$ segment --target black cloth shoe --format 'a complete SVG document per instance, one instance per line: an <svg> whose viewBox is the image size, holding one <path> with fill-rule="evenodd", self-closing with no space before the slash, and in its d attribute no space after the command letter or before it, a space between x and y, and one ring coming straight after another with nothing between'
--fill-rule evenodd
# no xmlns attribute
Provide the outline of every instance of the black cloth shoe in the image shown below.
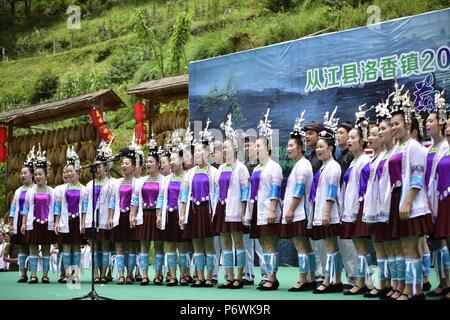
<svg viewBox="0 0 450 320"><path fill-rule="evenodd" d="M268 281L269 280L263 279L259 282L257 289L260 290L260 289L263 285L264 283Z"/></svg>
<svg viewBox="0 0 450 320"><path fill-rule="evenodd" d="M268 280L268 281L265 282L269 282L273 284L269 287L265 286L261 286L260 291L270 291L277 290L279 287L279 281L277 280L274 282Z"/></svg>
<svg viewBox="0 0 450 320"><path fill-rule="evenodd" d="M243 285L254 285L254 280L250 280L244 279L242 281Z"/></svg>
<svg viewBox="0 0 450 320"><path fill-rule="evenodd" d="M322 294L331 293L335 292L333 290L333 286L334 285L330 284L326 286L322 284L321 286L323 286L326 288L322 289L323 290L319 289L320 286L319 286L314 290L313 291L314 294Z"/></svg>
<svg viewBox="0 0 450 320"><path fill-rule="evenodd" d="M233 287L233 282L228 280L225 280L228 282L224 284L218 286L218 289L231 289L232 285Z"/></svg>
<svg viewBox="0 0 450 320"><path fill-rule="evenodd" d="M195 282L191 284L191 287L196 288L205 287L205 281L196 280Z"/></svg>
<svg viewBox="0 0 450 320"><path fill-rule="evenodd" d="M16 282L19 283L26 283L28 281L28 277L26 276L23 277L23 276Z"/></svg>
<svg viewBox="0 0 450 320"><path fill-rule="evenodd" d="M177 286L178 282L179 281L175 278L171 278L167 284L165 285L169 287Z"/></svg>
<svg viewBox="0 0 450 320"><path fill-rule="evenodd" d="M38 278L36 277L31 276L30 280L27 282L30 284L37 284L38 282Z"/></svg>
<svg viewBox="0 0 450 320"><path fill-rule="evenodd" d="M339 284L333 284L331 285L331 289L333 293L340 293L344 291L344 285L341 283L337 283Z"/></svg>
<svg viewBox="0 0 450 320"><path fill-rule="evenodd" d="M443 286L439 285L437 288L432 291L426 293L426 297L437 297L444 296L448 293L449 289L450 288L444 288ZM436 291L438 288L442 288L444 290L440 291L442 292L436 293Z"/></svg>
<svg viewBox="0 0 450 320"><path fill-rule="evenodd" d="M423 291L430 291L431 289L431 283L429 282L425 282L427 283L423 283Z"/></svg>
<svg viewBox="0 0 450 320"><path fill-rule="evenodd" d="M231 289L240 289L244 287L244 286L243 282L237 279L235 279L232 286L231 285ZM238 285L233 284L235 283L238 282Z"/></svg>
<svg viewBox="0 0 450 320"><path fill-rule="evenodd" d="M346 283L348 284L343 284L343 289L345 290L349 290L355 286L351 284Z"/></svg>
<svg viewBox="0 0 450 320"><path fill-rule="evenodd" d="M411 300L426 300L426 297L424 293L420 293L422 294L415 295L408 299Z"/></svg>
<svg viewBox="0 0 450 320"><path fill-rule="evenodd" d="M145 277L146 278L142 278L140 282L141 287L142 286L146 286L149 285L149 278Z"/></svg>
<svg viewBox="0 0 450 320"><path fill-rule="evenodd" d="M297 284L300 284L300 287L296 287L294 286L287 290L290 292L303 292L311 290L311 285L310 287L309 283L306 283L298 281Z"/></svg>
<svg viewBox="0 0 450 320"><path fill-rule="evenodd" d="M205 281L205 285L203 286L210 288L214 287L214 280L210 279L206 279ZM210 283L207 283L208 282Z"/></svg>
<svg viewBox="0 0 450 320"><path fill-rule="evenodd" d="M349 290L343 293L345 295L359 295L364 294L370 291L370 290L367 286L361 287L360 287L356 285L355 287L356 287L359 289L355 292L353 292Z"/></svg>
<svg viewBox="0 0 450 320"><path fill-rule="evenodd" d="M369 291L363 295L366 298L378 298L384 294L384 295L388 293L390 290L390 288L379 289L375 288L374 288L377 292L375 294L371 293L373 291Z"/></svg>

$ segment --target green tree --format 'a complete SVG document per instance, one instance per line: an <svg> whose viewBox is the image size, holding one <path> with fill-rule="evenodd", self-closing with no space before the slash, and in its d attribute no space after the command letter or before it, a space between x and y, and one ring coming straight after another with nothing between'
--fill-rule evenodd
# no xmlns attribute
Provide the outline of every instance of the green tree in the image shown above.
<svg viewBox="0 0 450 320"><path fill-rule="evenodd" d="M175 23L174 29L170 41L171 67L172 72L177 73L181 72L181 66L184 61L185 66L186 63L185 47L187 43L189 38L192 20L190 16L187 12L180 12L177 17Z"/></svg>

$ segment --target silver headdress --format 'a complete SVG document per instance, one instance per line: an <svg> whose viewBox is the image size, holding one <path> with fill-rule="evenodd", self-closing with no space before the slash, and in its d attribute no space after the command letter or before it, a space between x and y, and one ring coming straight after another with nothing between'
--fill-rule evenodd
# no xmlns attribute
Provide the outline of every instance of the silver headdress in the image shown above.
<svg viewBox="0 0 450 320"><path fill-rule="evenodd" d="M139 143L139 140L138 142L134 133L129 148L131 156L134 151L134 156L137 165L141 165L142 167L144 160L144 153Z"/></svg>
<svg viewBox="0 0 450 320"><path fill-rule="evenodd" d="M106 143L108 142L102 141L101 142L98 149L97 150L97 155L95 158L96 161L106 161L110 160L113 156L112 150L111 146L112 142Z"/></svg>
<svg viewBox="0 0 450 320"><path fill-rule="evenodd" d="M190 129L190 121L189 123L184 136L184 145L187 146L192 145L193 143L193 134L191 130Z"/></svg>
<svg viewBox="0 0 450 320"><path fill-rule="evenodd" d="M151 137L147 145L148 149L148 155L151 156L159 156L158 151L158 146L156 141L154 138L154 134L152 131Z"/></svg>
<svg viewBox="0 0 450 320"><path fill-rule="evenodd" d="M391 114L398 112L402 112L404 114L404 118L406 123L411 123L412 120L413 106L410 100L410 94L408 89L405 94L401 94L404 87L404 84L400 89L397 82L395 82L395 92L393 92L390 96L394 95L393 96L392 101L392 109Z"/></svg>
<svg viewBox="0 0 450 320"><path fill-rule="evenodd" d="M397 80L394 85L395 91L389 95L389 97L394 96L392 99L393 105L395 109L395 105L396 106L400 107L402 103L403 100L402 91L404 87L404 84L400 89L398 84Z"/></svg>
<svg viewBox="0 0 450 320"><path fill-rule="evenodd" d="M226 122L220 124L221 129L225 131L225 137L232 142L233 148L236 150L238 148L238 144L236 131L232 128L232 123L231 118L232 116L230 112L227 116L228 118Z"/></svg>
<svg viewBox="0 0 450 320"><path fill-rule="evenodd" d="M272 136L273 132L271 128L271 120L268 119L269 114L270 110L269 106L264 117L264 121L261 119L258 126L259 131L259 135L260 137L264 137L267 139L268 143L268 150L272 150Z"/></svg>
<svg viewBox="0 0 450 320"><path fill-rule="evenodd" d="M42 168L46 170L48 175L49 174L50 174L51 167L51 163L48 161L47 160L46 155L46 151L41 151L41 147L39 142L38 146L38 150L35 155L34 168L35 169Z"/></svg>
<svg viewBox="0 0 450 320"><path fill-rule="evenodd" d="M336 132L339 120L339 118L335 118L335 115L337 110L337 106L336 106L330 116L328 111L327 111L324 116L324 120L323 124L325 128L325 130L321 131L319 134L320 137L326 139L335 139Z"/></svg>
<svg viewBox="0 0 450 320"><path fill-rule="evenodd" d="M173 133L172 131L171 138L172 142L171 151L173 153L178 153L183 150L184 150L185 145L184 145L182 137L179 134L179 132L177 128Z"/></svg>
<svg viewBox="0 0 450 320"><path fill-rule="evenodd" d="M391 111L389 105L389 98L387 98L385 102L380 102L375 108L377 123L378 125L382 121L386 119L390 119L392 117L391 115Z"/></svg>
<svg viewBox="0 0 450 320"><path fill-rule="evenodd" d="M67 147L66 156L67 160L66 161L66 165L73 165L76 171L80 170L80 160L78 155L75 151L75 147L73 145L71 146L68 145Z"/></svg>
<svg viewBox="0 0 450 320"><path fill-rule="evenodd" d="M366 113L372 109L373 109L373 106L371 107L367 110L363 110L363 109L366 104L365 104L358 106L358 110L355 114L356 119L355 124L355 128L359 128L361 130L362 134L363 141L367 142L368 140L369 126L369 119L370 118L366 117Z"/></svg>
<svg viewBox="0 0 450 320"><path fill-rule="evenodd" d="M27 155L27 157L24 163L23 162L23 167L29 167L33 172L35 157L36 157L35 152L35 147L34 145Z"/></svg>
<svg viewBox="0 0 450 320"><path fill-rule="evenodd" d="M305 120L304 117L305 111L304 109L300 116L300 118L296 118L295 123L293 129L290 134L291 138L299 138L302 140L303 148L305 151L306 149L306 133L303 129L302 124Z"/></svg>
<svg viewBox="0 0 450 320"><path fill-rule="evenodd" d="M436 110L438 117L438 121L439 125L444 125L446 122L448 118L447 114L449 105L447 104L446 103L444 96L444 90L441 92L436 94L435 98L435 102Z"/></svg>
<svg viewBox="0 0 450 320"><path fill-rule="evenodd" d="M211 153L212 152L214 151L214 147L213 142L214 138L211 132L212 131L207 130L209 129L209 125L211 122L209 118L208 119L206 123L206 127L203 130L199 132L200 140L201 141L194 141L194 143L201 143L204 145L209 147Z"/></svg>

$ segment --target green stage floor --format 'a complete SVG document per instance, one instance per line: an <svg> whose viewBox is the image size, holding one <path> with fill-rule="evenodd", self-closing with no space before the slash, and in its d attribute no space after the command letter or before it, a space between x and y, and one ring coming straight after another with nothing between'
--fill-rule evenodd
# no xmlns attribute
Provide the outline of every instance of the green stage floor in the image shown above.
<svg viewBox="0 0 450 320"><path fill-rule="evenodd" d="M115 299L128 300L370 300L359 296L345 296L341 293L318 295L308 292L287 292L289 288L294 285L298 276L298 268L292 267L280 267L278 273L280 287L277 291L261 292L256 289L256 285L237 290L209 288L172 287L149 285L144 287L138 284L119 286L113 282L106 285L96 285L97 294ZM63 300L85 295L91 290L90 273L86 271L82 276L82 281L78 288L57 283L57 274L50 274L51 284L36 284L32 285L27 283L22 284L16 283L19 277L18 272L0 272L0 300ZM432 270L431 279L434 288L437 282L434 270ZM255 283L259 282L261 278L257 277ZM258 273L259 269L254 271Z"/></svg>

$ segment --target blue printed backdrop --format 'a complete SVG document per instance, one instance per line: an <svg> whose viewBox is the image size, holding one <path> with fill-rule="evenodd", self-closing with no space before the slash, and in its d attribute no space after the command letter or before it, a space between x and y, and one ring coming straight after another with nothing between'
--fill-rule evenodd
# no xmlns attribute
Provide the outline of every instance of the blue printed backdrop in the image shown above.
<svg viewBox="0 0 450 320"><path fill-rule="evenodd" d="M273 128L280 129L280 147L285 145L296 117L305 109L305 120L322 121L324 113L338 105L338 117L342 120L354 121L354 113L358 105L365 103L369 106L374 105L386 98L393 90L395 78L410 91L412 99L420 110L433 108L435 91L446 88L446 99L450 101L450 9L438 11L390 21L374 26L365 27L324 35L306 38L220 57L194 62L189 65L189 121L212 119L211 127L218 128L221 122L225 121L227 112L233 111L234 126L244 129L256 128L267 107L271 107L270 117ZM280 164L287 170L287 162L283 148L280 152Z"/></svg>

